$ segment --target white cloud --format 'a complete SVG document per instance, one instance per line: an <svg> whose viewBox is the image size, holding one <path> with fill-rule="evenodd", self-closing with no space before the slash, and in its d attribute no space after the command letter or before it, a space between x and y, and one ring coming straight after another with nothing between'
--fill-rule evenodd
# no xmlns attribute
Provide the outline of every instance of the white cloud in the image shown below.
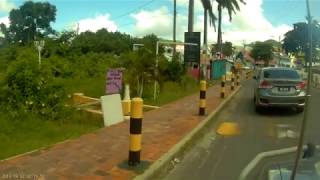
<svg viewBox="0 0 320 180"><path fill-rule="evenodd" d="M136 22L133 30L133 34L137 36L141 36L152 33L157 35L161 37L172 39L173 25L173 18L172 14L170 14L167 8L167 7L164 6L154 11L147 11L143 10L135 14L130 15L135 19ZM185 22L187 21L187 17L179 14L177 16L177 34L183 34L184 30L186 26Z"/></svg>
<svg viewBox="0 0 320 180"><path fill-rule="evenodd" d="M288 31L292 29L292 27L286 24L284 24L277 26L273 26L269 20L264 16L262 6L262 0L246 0L247 5L241 5L241 11L237 13L237 14L233 16L232 22L228 22L228 18L224 19L223 23L224 33L225 31L224 38L225 40L234 41L239 43L244 40L247 42L252 42L258 40L262 40L273 39L278 40L278 37L281 36ZM227 13L225 12L223 17L228 17Z"/></svg>
<svg viewBox="0 0 320 180"><path fill-rule="evenodd" d="M4 12L8 12L15 7L15 4L11 2L8 1L10 0L0 0L0 12L3 11Z"/></svg>
<svg viewBox="0 0 320 180"><path fill-rule="evenodd" d="M100 29L105 28L109 31L111 32L115 32L118 29L116 24L114 21L110 20L110 15L108 14L104 14L106 15L97 15L96 17L92 18L88 18L78 21L79 25L79 32L82 33L80 32L90 31L95 32Z"/></svg>
<svg viewBox="0 0 320 180"><path fill-rule="evenodd" d="M223 24L222 28L223 34L223 41L230 41L236 44L241 44L244 39L247 43L259 40L261 41L269 39L273 39L278 40L279 36L292 29L292 27L286 24L284 24L277 26L272 25L270 21L264 16L262 6L262 0L246 0L246 5L241 5L241 11L237 12L233 17L232 22L229 22L229 17L227 11L223 11ZM172 39L173 17L169 12L167 7L162 7L157 10L151 11L142 10L137 13L132 15L136 22L132 33L137 36L141 36L152 33L164 38ZM195 9L198 9L198 13L195 13L194 26L194 31L199 31L203 33L203 24L204 20L202 12L203 12L202 6L200 0L195 0ZM179 14L178 11L177 22L177 39L184 40L184 32L187 31L187 25L188 19L187 14ZM213 27L210 27L208 22L208 43L215 43L217 38L217 33L215 32ZM188 0L177 0L178 6L188 8ZM216 9L216 4L214 4L214 9ZM217 16L216 10L215 13Z"/></svg>
<svg viewBox="0 0 320 180"><path fill-rule="evenodd" d="M9 26L10 22L8 17L7 16L5 17L0 17L0 25L2 23L6 25L7 26Z"/></svg>
<svg viewBox="0 0 320 180"><path fill-rule="evenodd" d="M6 25L8 27L10 23L9 18L7 17L0 17L0 25L2 23ZM0 30L0 37L3 37L4 36Z"/></svg>

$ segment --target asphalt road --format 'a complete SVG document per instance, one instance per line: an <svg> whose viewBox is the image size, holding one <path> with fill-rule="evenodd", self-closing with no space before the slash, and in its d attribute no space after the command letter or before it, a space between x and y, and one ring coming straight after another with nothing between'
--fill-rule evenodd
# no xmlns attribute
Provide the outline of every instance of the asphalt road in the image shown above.
<svg viewBox="0 0 320 180"><path fill-rule="evenodd" d="M196 143L192 149L188 151L182 160L176 165L174 169L166 174L162 179L169 180L192 180L199 179L204 180L208 179L221 180L236 180L245 166L258 154L262 152L290 147L297 145L300 127L303 114L297 114L293 109L268 109L259 114L254 111L253 100L253 88L252 90L253 81L248 81L243 84L243 87L230 103L219 114L216 118L216 122L212 130ZM310 105L310 114L308 120L306 135L306 142L311 142L320 145L319 131L320 125L319 111L320 99L320 89L313 89ZM241 131L239 135L231 136L221 136L216 133L216 128L223 122L234 122L239 125Z"/></svg>

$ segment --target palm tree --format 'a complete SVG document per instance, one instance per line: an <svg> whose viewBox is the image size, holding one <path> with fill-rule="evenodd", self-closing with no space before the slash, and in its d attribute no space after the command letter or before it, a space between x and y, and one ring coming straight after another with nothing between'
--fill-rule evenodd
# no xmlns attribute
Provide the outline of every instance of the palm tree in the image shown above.
<svg viewBox="0 0 320 180"><path fill-rule="evenodd" d="M204 44L207 45L207 16L209 12L210 24L211 25L213 25L215 29L215 23L217 19L213 12L212 7L211 0L201 0L204 10Z"/></svg>
<svg viewBox="0 0 320 180"><path fill-rule="evenodd" d="M216 1L218 4L218 31L217 46L220 52L221 52L222 46L222 34L221 29L222 13L222 9L227 9L229 16L230 22L232 19L232 14L235 13L240 10L239 2L245 4L244 0L216 0ZM201 0L203 1L205 0ZM208 1L210 0L206 0Z"/></svg>

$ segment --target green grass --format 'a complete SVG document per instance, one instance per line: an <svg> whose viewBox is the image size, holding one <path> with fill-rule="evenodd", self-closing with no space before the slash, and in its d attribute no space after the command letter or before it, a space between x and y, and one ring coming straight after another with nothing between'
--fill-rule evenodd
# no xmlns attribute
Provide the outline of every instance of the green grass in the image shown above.
<svg viewBox="0 0 320 180"><path fill-rule="evenodd" d="M145 104L151 105L155 105L160 106L171 102L191 94L196 93L199 89L198 80L188 79L188 82L184 86L176 82L165 82L159 96L157 100L153 101L153 84L151 83L145 85L143 97ZM101 77L97 78L75 79L58 79L65 87L68 93L70 94L78 92L83 93L88 96L98 98L105 94L105 77Z"/></svg>
<svg viewBox="0 0 320 180"><path fill-rule="evenodd" d="M183 86L178 83L174 82L166 82L163 87L160 93L158 98L155 100L153 100L153 96L151 94L153 93L149 93L149 94L148 98L144 98L144 103L149 105L153 105L160 106L171 102L179 99L197 92L199 89L198 82L196 81L190 81L187 86ZM147 88L148 93L149 91L153 92L153 89L150 87Z"/></svg>
<svg viewBox="0 0 320 180"><path fill-rule="evenodd" d="M101 119L95 119L89 118L87 114L82 113L78 112L74 112L71 117L66 119L63 123L58 121L50 121L40 120L39 118L28 115L23 118L19 119L14 119L10 118L5 114L1 112L0 123L0 159L4 159L12 156L30 151L43 147L46 147L55 143L74 138L78 137L83 134L93 131L103 126Z"/></svg>
<svg viewBox="0 0 320 180"><path fill-rule="evenodd" d="M105 94L105 86L106 82L105 77L98 77L96 78L89 78L75 79L71 78L65 79L57 79L57 81L61 82L64 86L69 94L78 93L83 93L88 96L98 98L103 95Z"/></svg>
<svg viewBox="0 0 320 180"><path fill-rule="evenodd" d="M4 79L5 74L2 72L0 72L0 81L1 83Z"/></svg>

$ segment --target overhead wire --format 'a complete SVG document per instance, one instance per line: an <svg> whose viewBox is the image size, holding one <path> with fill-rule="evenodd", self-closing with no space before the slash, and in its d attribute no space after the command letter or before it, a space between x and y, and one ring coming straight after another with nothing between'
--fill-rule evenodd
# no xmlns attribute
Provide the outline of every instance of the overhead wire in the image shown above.
<svg viewBox="0 0 320 180"><path fill-rule="evenodd" d="M154 2L155 2L155 0L151 0L139 6L138 7L131 10L127 12L115 17L115 18L112 19L114 20L119 19L128 15L140 9L149 5Z"/></svg>

